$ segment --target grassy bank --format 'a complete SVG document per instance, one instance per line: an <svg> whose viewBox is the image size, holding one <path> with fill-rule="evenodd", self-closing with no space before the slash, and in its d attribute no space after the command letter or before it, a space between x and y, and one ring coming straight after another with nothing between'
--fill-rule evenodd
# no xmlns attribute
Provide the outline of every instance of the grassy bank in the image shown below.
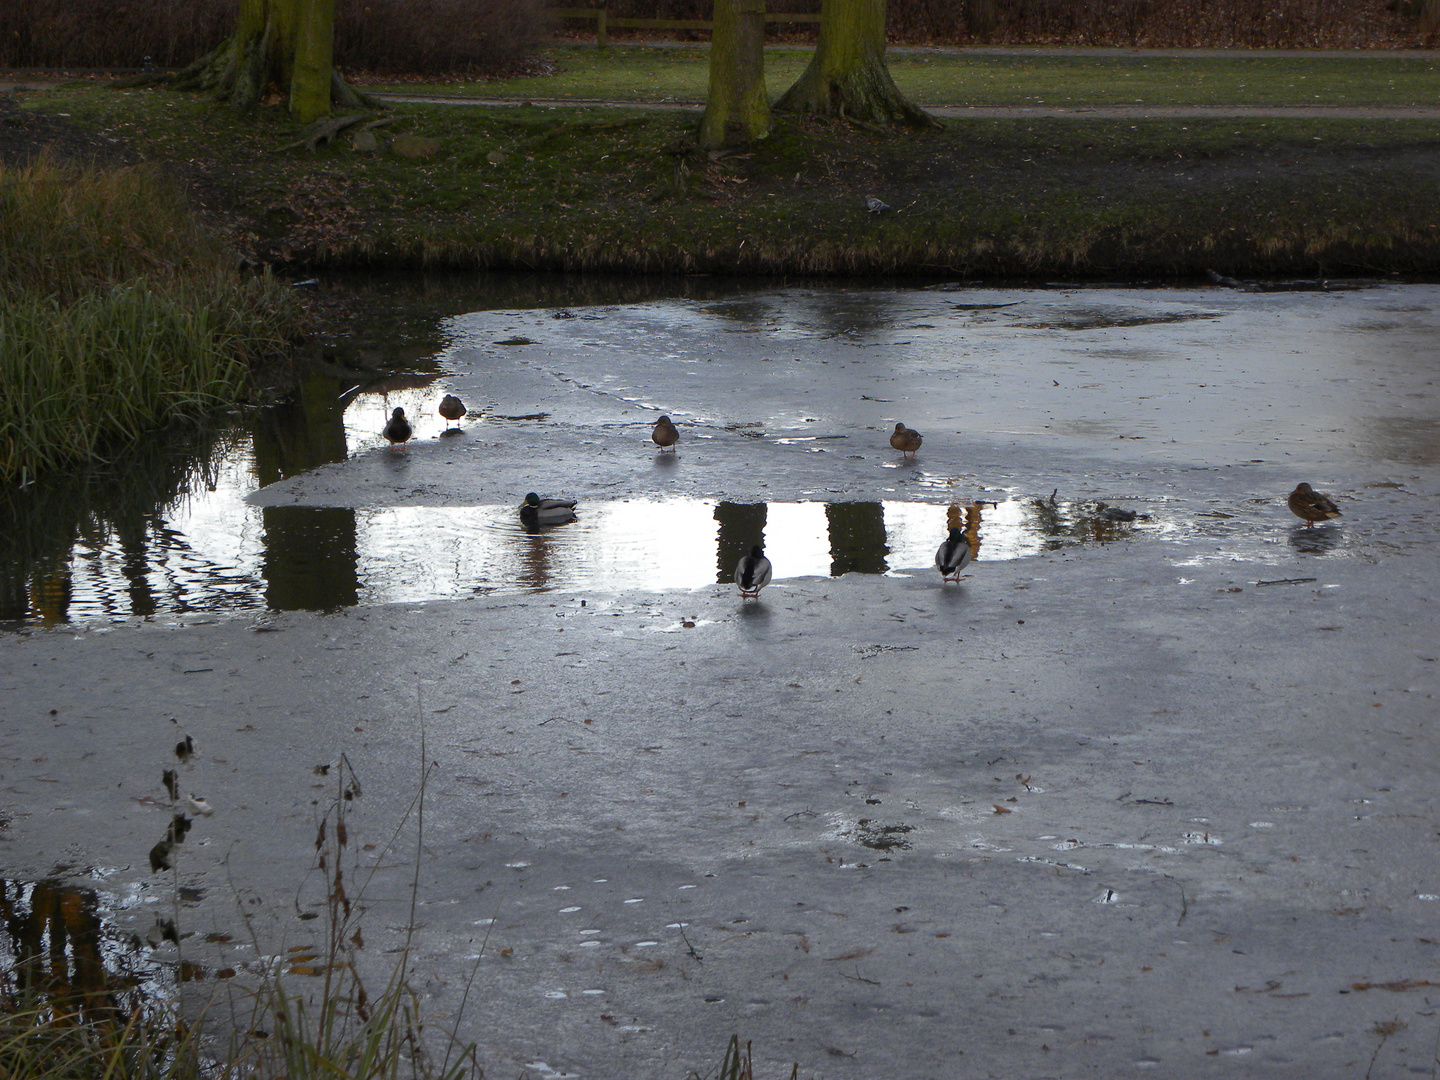
<svg viewBox="0 0 1440 1080"><path fill-rule="evenodd" d="M748 152L712 158L694 150L695 112L673 110L398 103L380 133L380 151L355 150L346 136L316 151L277 149L294 138L282 124L228 113L205 100L164 91L72 87L48 92L29 103L199 173L207 199L231 210L263 259L306 266L769 274L905 274L1130 279L1203 275L1208 269L1239 277L1440 273L1440 225L1435 222L1440 121L1378 118L949 118L933 133L883 135L846 125L778 117L774 134ZM911 90L928 103L1126 104L1302 104L1391 105L1415 101L1432 62L1207 58L1129 64L1135 79L1118 91L1116 58L1024 58L1007 66L987 57L945 95L945 78ZM604 98L627 82L672 97L665 71L704 72L699 52L623 50L603 55L570 50L561 59L566 93ZM398 133L439 140L435 155L409 160L385 149ZM485 87L541 97L557 88L536 80ZM885 201L889 212L866 213L867 194Z"/></svg>
<svg viewBox="0 0 1440 1080"><path fill-rule="evenodd" d="M284 337L295 328L297 310L281 286L267 279L241 280L230 252L202 228L176 186L157 168L70 168L43 157L22 168L0 167L0 398L0 482L23 482L41 472L102 456L178 419L236 401L246 390L253 364L283 349Z"/></svg>
<svg viewBox="0 0 1440 1080"><path fill-rule="evenodd" d="M1300 105L1434 105L1440 58L1394 57L1381 52L1307 57L1281 53L1162 55L1070 52L1034 53L890 51L887 64L898 86L917 103L927 106L1109 106L1142 103L1149 106ZM638 103L664 101L703 103L708 90L708 46L663 48L611 47L602 52L591 46L554 46L547 52L548 68L544 74L474 82L367 84L366 88L410 93L430 91L516 99L600 99ZM797 79L813 57L813 50L774 47L765 52L766 85L773 99Z"/></svg>

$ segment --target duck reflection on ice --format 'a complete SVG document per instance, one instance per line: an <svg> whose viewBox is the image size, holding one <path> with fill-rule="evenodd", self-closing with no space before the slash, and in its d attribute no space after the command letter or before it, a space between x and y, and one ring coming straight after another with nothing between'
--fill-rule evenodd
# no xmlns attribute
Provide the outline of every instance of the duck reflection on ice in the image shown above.
<svg viewBox="0 0 1440 1080"><path fill-rule="evenodd" d="M1291 529L1288 542L1293 549L1304 554L1323 555L1329 554L1336 550L1342 536L1342 531L1334 525L1324 525L1308 528L1302 525L1297 525Z"/></svg>

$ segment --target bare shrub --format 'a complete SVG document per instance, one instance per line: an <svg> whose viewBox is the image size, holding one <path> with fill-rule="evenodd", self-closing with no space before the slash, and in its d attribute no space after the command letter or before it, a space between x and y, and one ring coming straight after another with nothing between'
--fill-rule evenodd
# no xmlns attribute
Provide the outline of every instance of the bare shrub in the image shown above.
<svg viewBox="0 0 1440 1080"><path fill-rule="evenodd" d="M887 0L888 34L897 43L1108 46L1119 47L1361 48L1415 47L1435 44L1436 32L1423 30L1419 0ZM217 46L233 28L239 0L43 0L0 0L0 67L140 67L148 56L158 67L182 67ZM505 70L538 46L551 26L544 9L555 0L337 0L335 58L341 68L395 74L480 73ZM712 16L714 0L596 0L614 17L706 19ZM771 24L774 39L814 40L814 24ZM817 13L821 0L770 0L770 11ZM705 39L705 35L643 31L632 36ZM565 20L563 32L584 34L594 25Z"/></svg>
<svg viewBox="0 0 1440 1080"><path fill-rule="evenodd" d="M6 0L0 7L0 67L140 67L148 56L159 67L181 66L214 47L229 33L236 19L236 0L126 0L114 5L96 0Z"/></svg>
<svg viewBox="0 0 1440 1080"><path fill-rule="evenodd" d="M539 44L547 26L541 0L337 0L335 47L336 63L346 68L378 72L480 72L500 70L522 58Z"/></svg>
<svg viewBox="0 0 1440 1080"><path fill-rule="evenodd" d="M1421 29L1417 0L887 0L887 33L897 43L1106 46L1117 47L1363 48L1416 47L1434 43L1434 35ZM604 0L611 17L699 19L710 18L714 0ZM818 12L820 0L769 0L769 10L802 13ZM813 37L813 27L771 25L771 37ZM566 22L567 29L576 30L585 24Z"/></svg>
<svg viewBox="0 0 1440 1080"><path fill-rule="evenodd" d="M234 28L239 0L122 0L114 4L97 0L3 0L0 4L0 68L139 68L148 57L159 68L182 67L217 47ZM347 69L424 73L500 70L517 61L538 44L546 26L541 0L336 0L335 63Z"/></svg>

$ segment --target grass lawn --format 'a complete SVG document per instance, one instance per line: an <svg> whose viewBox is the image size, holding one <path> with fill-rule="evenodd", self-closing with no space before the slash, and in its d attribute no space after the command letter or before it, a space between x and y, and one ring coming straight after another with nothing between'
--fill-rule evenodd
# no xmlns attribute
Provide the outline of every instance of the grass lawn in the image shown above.
<svg viewBox="0 0 1440 1080"><path fill-rule="evenodd" d="M1130 279L1203 275L1209 269L1236 276L1434 274L1440 267L1440 121L1386 119L955 119L930 132L883 135L838 123L778 116L774 133L747 152L710 157L694 148L694 113L590 107L443 106L404 101L387 114L380 152L355 150L346 136L316 151L277 149L294 139L294 128L278 108L244 117L203 97L160 89L119 91L71 85L28 97L26 104L173 165L246 248L275 263L309 266L770 274L903 274ZM1355 103L1391 66L1345 61L1351 80L1328 79L1331 100ZM684 50L616 50L598 58L610 66L621 53L658 71L704 67ZM440 140L434 157L409 160L383 148L401 132ZM1288 60L1266 70L1270 94L1317 71ZM876 195L893 209L881 214L866 213L864 196ZM1093 94L1105 81L1093 65L1082 82ZM1171 93L1186 82L1170 67Z"/></svg>
<svg viewBox="0 0 1440 1080"><path fill-rule="evenodd" d="M1433 105L1440 104L1440 59L1391 58L1373 54L1340 59L1257 55L1253 57L1217 56L1154 57L927 54L891 52L887 60L898 86L921 105L1049 105L1056 106ZM374 88L404 92L434 92L520 99L591 99L644 102L703 102L708 89L708 46L665 48L555 46L546 52L555 69L553 74L493 81L437 84L376 84ZM800 49L771 49L766 52L766 84L774 99L802 73L812 54Z"/></svg>

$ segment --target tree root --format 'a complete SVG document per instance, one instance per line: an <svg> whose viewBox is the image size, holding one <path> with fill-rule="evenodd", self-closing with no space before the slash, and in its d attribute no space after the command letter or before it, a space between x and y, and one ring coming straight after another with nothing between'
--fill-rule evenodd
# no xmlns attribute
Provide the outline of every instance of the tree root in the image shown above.
<svg viewBox="0 0 1440 1080"><path fill-rule="evenodd" d="M243 37L237 32L210 53L180 71L157 80L167 82L175 89L210 92L219 100L246 111L258 107L270 83L266 59L277 47L275 42L263 32L250 33ZM331 71L331 106L341 109L379 111L389 108L385 103L350 86L336 72Z"/></svg>
<svg viewBox="0 0 1440 1080"><path fill-rule="evenodd" d="M331 141L343 131L359 123L367 118L367 114L361 113L335 118L328 118L317 121L304 130L297 140L280 147L273 152L278 153L304 146L313 152L322 144ZM365 126L365 131L393 122L395 117L373 121Z"/></svg>
<svg viewBox="0 0 1440 1080"><path fill-rule="evenodd" d="M893 81L881 57L876 57L837 77L826 76L814 62L774 106L774 110L837 118L853 124L881 130L886 126L897 124L917 128L937 128L942 126L938 120L905 98Z"/></svg>

